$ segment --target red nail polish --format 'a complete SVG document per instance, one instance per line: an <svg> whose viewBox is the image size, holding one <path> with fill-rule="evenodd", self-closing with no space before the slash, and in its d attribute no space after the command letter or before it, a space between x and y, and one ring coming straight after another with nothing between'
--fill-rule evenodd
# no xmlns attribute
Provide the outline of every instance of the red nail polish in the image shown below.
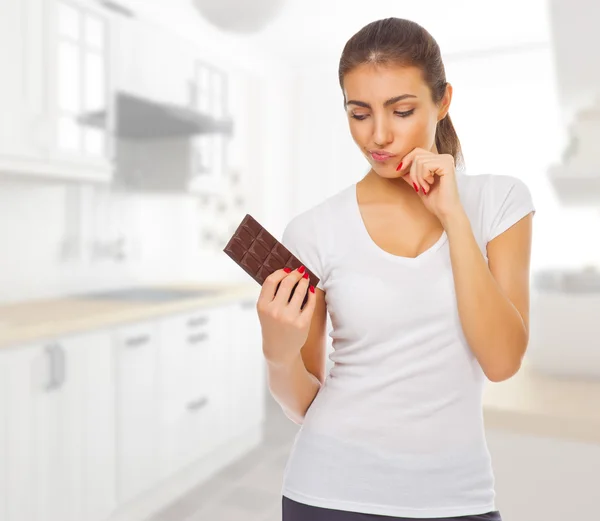
<svg viewBox="0 0 600 521"><path fill-rule="evenodd" d="M396 171L398 171L402 168L402 164L404 163L401 162L396 169Z"/></svg>
<svg viewBox="0 0 600 521"><path fill-rule="evenodd" d="M425 194L426 196L426 193L423 187L421 187L421 189L424 195Z"/></svg>
<svg viewBox="0 0 600 521"><path fill-rule="evenodd" d="M310 288L311 293L315 293L315 289L313 285L310 285L309 290Z"/></svg>
<svg viewBox="0 0 600 521"><path fill-rule="evenodd" d="M304 273L305 269L306 268L302 265L298 268L298 272L300 273Z"/></svg>
<svg viewBox="0 0 600 521"><path fill-rule="evenodd" d="M417 185L413 182L413 185L416 192L418 193L418 189Z"/></svg>
<svg viewBox="0 0 600 521"><path fill-rule="evenodd" d="M307 271L306 274L305 272L303 278L308 279L309 277L309 275Z"/></svg>
<svg viewBox="0 0 600 521"><path fill-rule="evenodd" d="M286 267L285 266L284 271L289 274L292 270L288 267Z"/></svg>

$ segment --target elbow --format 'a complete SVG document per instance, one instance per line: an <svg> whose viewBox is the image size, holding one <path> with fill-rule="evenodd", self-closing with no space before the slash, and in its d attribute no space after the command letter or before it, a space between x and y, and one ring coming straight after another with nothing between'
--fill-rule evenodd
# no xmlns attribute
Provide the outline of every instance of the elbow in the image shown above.
<svg viewBox="0 0 600 521"><path fill-rule="evenodd" d="M515 362L509 364L499 365L499 364L492 368L487 369L484 372L487 378L492 382L497 383L508 380L516 374L520 369L522 364L522 360L520 357L519 360Z"/></svg>
<svg viewBox="0 0 600 521"><path fill-rule="evenodd" d="M485 374L489 381L496 383L502 382L509 379L513 376L518 372L518 367L516 370L487 372Z"/></svg>
<svg viewBox="0 0 600 521"><path fill-rule="evenodd" d="M502 350L505 353L510 353L510 355L506 355L504 360L499 360L494 364L487 368L484 368L484 372L486 376L491 382L498 383L509 379L515 375L520 370L525 353L528 345L529 337L527 330L523 329L523 335L518 342L511 342L512 346L516 345L520 346L517 350L506 348Z"/></svg>

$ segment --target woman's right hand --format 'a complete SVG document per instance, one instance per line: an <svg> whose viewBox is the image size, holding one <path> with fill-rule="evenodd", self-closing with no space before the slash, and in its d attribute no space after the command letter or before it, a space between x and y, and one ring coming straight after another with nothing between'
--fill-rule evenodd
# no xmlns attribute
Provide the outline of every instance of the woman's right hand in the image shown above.
<svg viewBox="0 0 600 521"><path fill-rule="evenodd" d="M309 290L306 304L301 311L300 308L309 287L309 278L303 277L307 272L301 273L296 269L287 274L284 269L278 269L268 276L263 283L257 303L257 310L262 330L263 346L263 353L267 361L275 365L286 365L292 363L299 354L308 337L316 300L315 292ZM296 283L298 284L290 301L290 294Z"/></svg>

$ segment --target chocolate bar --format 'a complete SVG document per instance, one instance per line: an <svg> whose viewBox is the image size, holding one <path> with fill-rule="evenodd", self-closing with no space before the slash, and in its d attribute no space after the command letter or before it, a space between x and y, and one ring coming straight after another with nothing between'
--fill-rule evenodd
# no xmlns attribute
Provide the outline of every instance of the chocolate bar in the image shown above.
<svg viewBox="0 0 600 521"><path fill-rule="evenodd" d="M257 282L262 286L266 278L276 270L288 267L293 270L304 265L309 275L309 285L317 286L320 280L307 266L296 257L279 241L271 234L250 215L246 214L223 250L233 260L242 268ZM301 308L306 304L308 297L308 291L302 303ZM297 282L290 294L290 301L298 284Z"/></svg>

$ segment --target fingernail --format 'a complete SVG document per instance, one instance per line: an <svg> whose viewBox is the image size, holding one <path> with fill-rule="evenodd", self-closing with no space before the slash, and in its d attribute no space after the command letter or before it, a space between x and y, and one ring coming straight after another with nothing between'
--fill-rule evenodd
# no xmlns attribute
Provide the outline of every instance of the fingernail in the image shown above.
<svg viewBox="0 0 600 521"><path fill-rule="evenodd" d="M424 195L425 194L426 196L426 193L423 187L421 187L421 189Z"/></svg>
<svg viewBox="0 0 600 521"><path fill-rule="evenodd" d="M416 183L413 182L413 185L416 192L418 193L418 185L417 187Z"/></svg>
<svg viewBox="0 0 600 521"><path fill-rule="evenodd" d="M285 266L284 271L289 274L292 270L288 267L286 267Z"/></svg>
<svg viewBox="0 0 600 521"><path fill-rule="evenodd" d="M309 285L311 286L309 288L312 293L315 293L315 289L313 285Z"/></svg>
<svg viewBox="0 0 600 521"><path fill-rule="evenodd" d="M306 268L302 265L298 268L298 272L300 273L304 273L305 269Z"/></svg>
<svg viewBox="0 0 600 521"><path fill-rule="evenodd" d="M404 163L401 162L396 169L396 171L398 171L402 168L402 164Z"/></svg>
<svg viewBox="0 0 600 521"><path fill-rule="evenodd" d="M306 274L305 272L303 278L308 279L309 277L309 275L307 271Z"/></svg>

